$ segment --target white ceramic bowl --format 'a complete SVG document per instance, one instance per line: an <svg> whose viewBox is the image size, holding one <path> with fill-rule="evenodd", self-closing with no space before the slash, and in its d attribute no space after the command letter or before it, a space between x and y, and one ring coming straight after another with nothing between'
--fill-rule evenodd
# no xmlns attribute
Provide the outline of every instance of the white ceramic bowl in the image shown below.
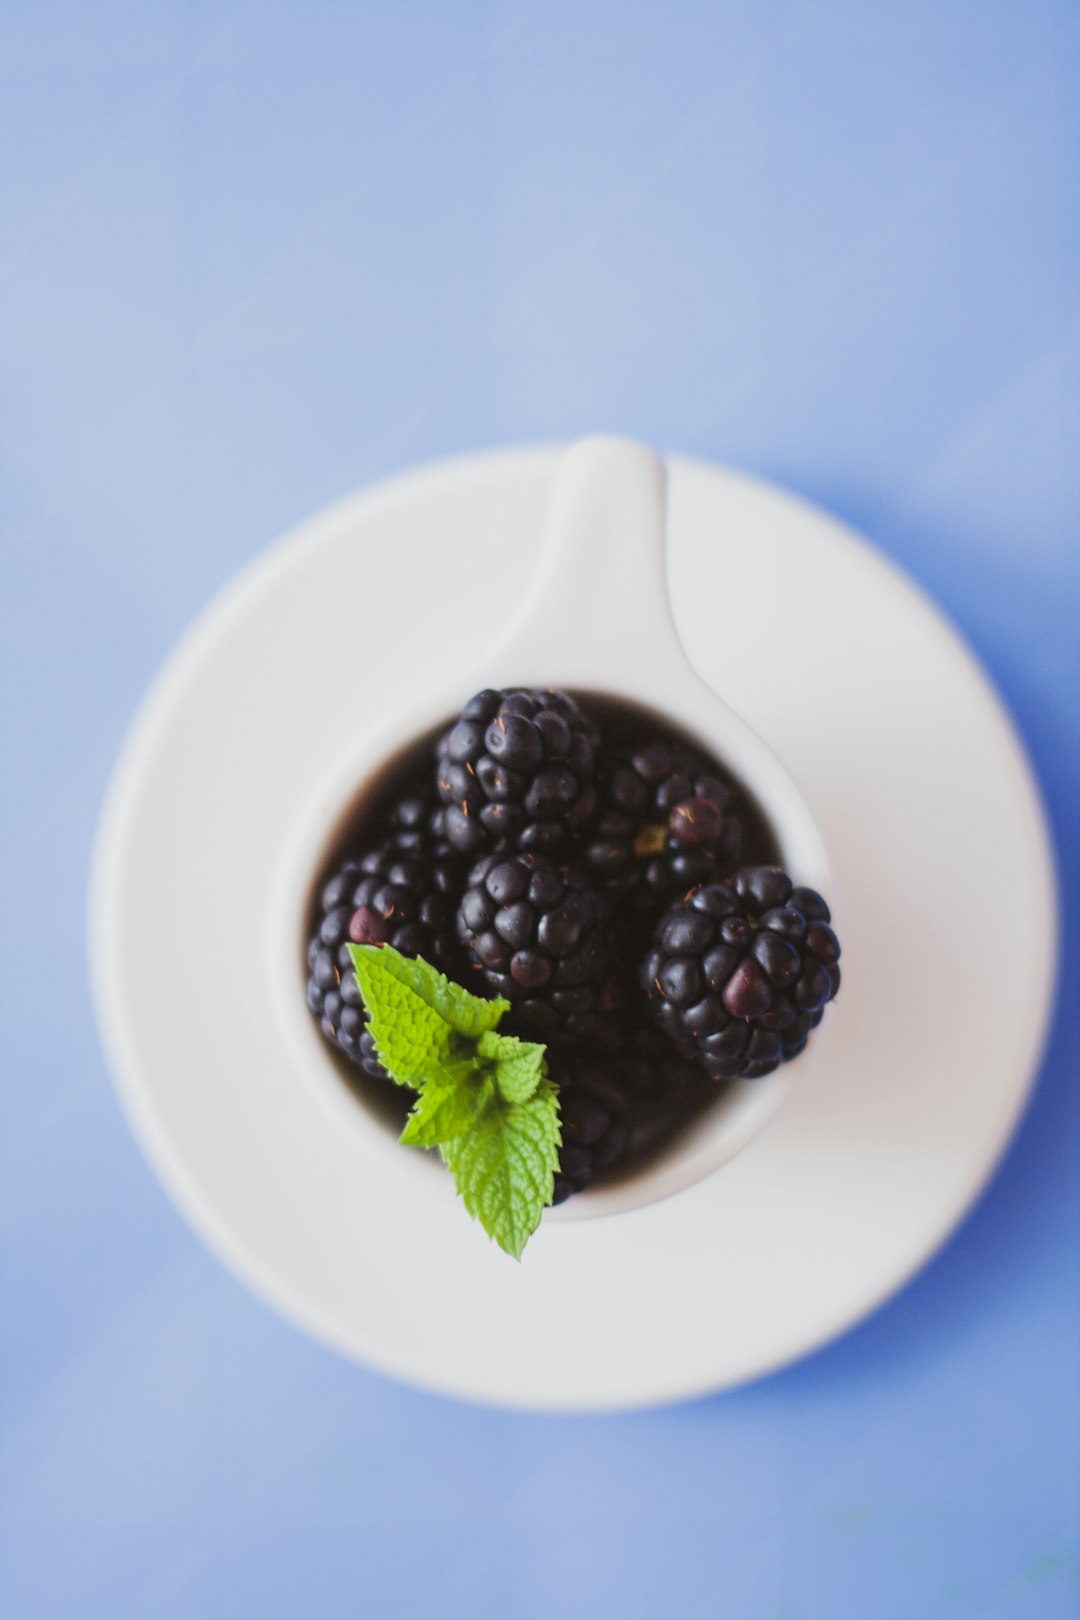
<svg viewBox="0 0 1080 1620"><path fill-rule="evenodd" d="M835 887L822 837L799 789L772 752L698 677L683 653L669 609L664 554L665 471L662 461L646 447L608 437L583 440L563 456L535 578L528 585L520 616L474 669L449 674L445 684L399 712L382 716L362 735L354 736L312 795L284 845L273 878L267 937L273 1003L298 1076L382 1173L411 1180L418 1192L448 1200L454 1196L451 1181L433 1154L400 1146L380 1113L347 1083L302 999L303 965L313 886L359 793L404 745L450 719L479 688L516 685L575 688L629 700L665 717L721 760L756 798L777 839L783 864L799 882L820 890L835 902ZM730 1084L669 1149L636 1174L582 1193L545 1215L546 1220L571 1221L633 1209L666 1198L719 1169L763 1130L814 1057L814 1040L802 1055L766 1078Z"/></svg>

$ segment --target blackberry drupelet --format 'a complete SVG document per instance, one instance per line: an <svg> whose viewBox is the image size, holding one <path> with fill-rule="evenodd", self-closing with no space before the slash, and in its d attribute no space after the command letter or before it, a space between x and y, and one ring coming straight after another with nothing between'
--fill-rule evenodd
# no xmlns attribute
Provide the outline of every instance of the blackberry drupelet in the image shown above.
<svg viewBox="0 0 1080 1620"><path fill-rule="evenodd" d="M559 691L513 690L480 692L465 707L457 723L440 740L437 752L437 789L444 805L447 837L458 851L472 856L506 847L554 855L567 854L594 817L599 803L595 779L598 732L570 696Z"/></svg>
<svg viewBox="0 0 1080 1620"><path fill-rule="evenodd" d="M763 1077L800 1052L840 985L840 945L830 925L829 907L814 890L796 886L779 867L746 867L729 882L703 885L673 904L659 920L641 980L658 1022L684 1057L697 1059L713 1079Z"/></svg>
<svg viewBox="0 0 1080 1620"><path fill-rule="evenodd" d="M426 788L400 798L392 807L387 828L387 839L397 849L403 852L417 851L425 856L439 859L455 857L455 852L446 835L446 811L433 789Z"/></svg>
<svg viewBox="0 0 1080 1620"><path fill-rule="evenodd" d="M737 793L716 774L715 766L706 756L681 741L654 739L613 749L600 762L601 809L586 846L584 864L596 878L639 910L648 909L695 885L723 877L737 862L744 835Z"/></svg>
<svg viewBox="0 0 1080 1620"><path fill-rule="evenodd" d="M386 1078L366 1026L366 1016L348 949L350 943L389 944L408 957L420 956L454 979L463 976L462 956L455 929L456 901L464 882L465 866L431 830L434 805L418 796L400 802L390 819L388 839L378 847L339 866L321 893L318 924L308 948L307 1004L327 1037L373 1078Z"/></svg>
<svg viewBox="0 0 1080 1620"><path fill-rule="evenodd" d="M614 1019L622 1004L621 987L611 946L611 905L579 870L557 866L545 856L528 852L488 854L472 869L458 912L458 934L468 953L472 979L481 981L480 994L505 996L513 1005L509 1031L541 1040L574 1039L589 1045L613 1044L618 1037Z"/></svg>

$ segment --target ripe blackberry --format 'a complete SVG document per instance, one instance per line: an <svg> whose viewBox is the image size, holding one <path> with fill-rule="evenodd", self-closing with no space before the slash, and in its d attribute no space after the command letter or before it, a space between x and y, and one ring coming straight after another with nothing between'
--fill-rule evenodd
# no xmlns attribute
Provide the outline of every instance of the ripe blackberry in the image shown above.
<svg viewBox="0 0 1080 1620"><path fill-rule="evenodd" d="M697 1065L681 1060L652 1023L624 1030L624 1047L616 1054L587 1053L559 1046L549 1049L549 1072L559 1086L563 1141L553 1200L555 1204L591 1185L601 1173L613 1173L632 1160L639 1161L655 1151L708 1102L716 1099L716 1088Z"/></svg>
<svg viewBox="0 0 1080 1620"><path fill-rule="evenodd" d="M829 907L814 890L794 886L788 875L775 866L744 867L730 883L710 883L674 903L660 919L641 979L658 1021L684 1057L696 1057L713 1079L763 1077L800 1052L840 985L840 944L831 928Z"/></svg>
<svg viewBox="0 0 1080 1620"><path fill-rule="evenodd" d="M688 745L678 741L655 739L614 749L600 761L601 811L585 845L585 868L638 909L646 909L698 884L720 878L735 865L744 839L738 794L716 774L712 761Z"/></svg>
<svg viewBox="0 0 1080 1620"><path fill-rule="evenodd" d="M471 856L505 847L557 855L567 853L595 815L598 803L595 775L598 732L569 695L558 691L513 690L480 692L466 705L457 723L441 738L437 752L437 788L446 810L446 833L454 848Z"/></svg>
<svg viewBox="0 0 1080 1620"><path fill-rule="evenodd" d="M637 1158L652 1154L704 1107L716 1100L717 1088L698 1062L681 1057L647 1013L630 1024L619 1062L621 1083L627 1096L629 1137L628 1152Z"/></svg>
<svg viewBox="0 0 1080 1620"><path fill-rule="evenodd" d="M433 807L419 796L399 803L389 822L389 837L378 847L339 866L321 892L318 924L308 947L307 1005L320 1024L324 1034L373 1078L386 1078L366 1026L366 1016L348 949L350 943L389 944L408 957L421 956L451 977L460 977L462 954L455 931L455 905L464 880L464 864L433 835L430 825Z"/></svg>
<svg viewBox="0 0 1080 1620"><path fill-rule="evenodd" d="M552 1202L556 1205L590 1185L600 1171L614 1168L627 1151L631 1139L627 1119L627 1095L620 1082L617 1061L562 1048L549 1053L549 1073L559 1086L562 1140Z"/></svg>
<svg viewBox="0 0 1080 1620"><path fill-rule="evenodd" d="M544 1040L572 1038L590 1044L610 1044L616 1037L611 1019L621 1006L621 992L610 939L611 907L581 871L556 865L545 856L528 852L490 854L472 869L458 911L458 934L468 953L473 976L481 979L484 994L505 996L513 1005L512 1032Z"/></svg>

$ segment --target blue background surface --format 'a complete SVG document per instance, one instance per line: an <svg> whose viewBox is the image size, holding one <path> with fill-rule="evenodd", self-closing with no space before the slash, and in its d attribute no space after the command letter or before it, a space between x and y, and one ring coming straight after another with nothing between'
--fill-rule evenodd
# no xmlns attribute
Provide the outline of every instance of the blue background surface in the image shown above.
<svg viewBox="0 0 1080 1620"><path fill-rule="evenodd" d="M194 1240L152 1180L113 1099L93 1029L83 964L83 888L94 823L109 768L142 689L189 618L233 571L294 520L371 478L442 453L607 428L746 467L811 496L863 529L937 595L989 665L1027 738L1049 802L1067 893L1078 891L1080 649L1080 7L1065 0L729 1L409 0L399 3L4 0L0 7L0 649L6 786L0 807L3 1033L0 1103L0 1610L13 1617L196 1620L363 1615L880 1620L1057 1620L1080 1613L1080 1120L1075 937L1068 942L1067 988L1034 1104L999 1176L954 1241L900 1297L839 1343L756 1387L671 1410L617 1418L549 1420L478 1411L397 1387L312 1344L243 1291Z"/></svg>

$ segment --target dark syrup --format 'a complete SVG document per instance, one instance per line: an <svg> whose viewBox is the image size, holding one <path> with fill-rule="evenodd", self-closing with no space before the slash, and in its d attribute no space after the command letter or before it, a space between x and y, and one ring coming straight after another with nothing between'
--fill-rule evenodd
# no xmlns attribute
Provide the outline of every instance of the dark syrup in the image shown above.
<svg viewBox="0 0 1080 1620"><path fill-rule="evenodd" d="M435 746L457 716L451 716L397 751L357 789L341 813L325 847L323 857L309 893L301 955L301 987L306 979L306 944L318 927L320 893L339 864L379 844L393 807L401 798L429 791L433 782ZM713 772L739 795L744 832L742 864L779 864L780 852L776 836L755 796L736 775L689 731L653 710L621 698L575 689L571 692L585 712L599 724L606 743L681 742L708 759ZM616 1166L597 1175L592 1185L614 1185L633 1177L673 1147L695 1121L717 1104L727 1088L705 1080L700 1090L686 1098L679 1112L650 1133L639 1149L624 1154ZM410 1090L370 1078L327 1040L326 1052L350 1092L394 1135L399 1136L414 1098ZM634 946L644 949L651 923Z"/></svg>

